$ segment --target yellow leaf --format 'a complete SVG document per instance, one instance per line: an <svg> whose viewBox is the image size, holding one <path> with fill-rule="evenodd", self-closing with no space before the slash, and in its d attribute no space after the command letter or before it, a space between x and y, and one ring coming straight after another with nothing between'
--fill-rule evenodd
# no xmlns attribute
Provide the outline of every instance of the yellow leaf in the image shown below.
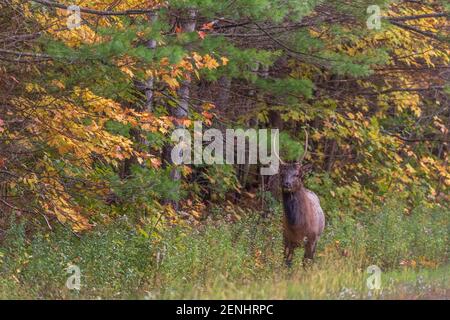
<svg viewBox="0 0 450 320"><path fill-rule="evenodd" d="M204 65L209 69L214 69L218 67L219 65L215 59L210 56L211 55L206 54L203 58Z"/></svg>
<svg viewBox="0 0 450 320"><path fill-rule="evenodd" d="M174 78L170 77L167 75L163 75L162 80L166 83L168 84L171 89L175 89L179 87L179 85L178 81Z"/></svg>
<svg viewBox="0 0 450 320"><path fill-rule="evenodd" d="M228 64L229 60L229 59L225 57L221 57L222 65L224 65L224 66Z"/></svg>

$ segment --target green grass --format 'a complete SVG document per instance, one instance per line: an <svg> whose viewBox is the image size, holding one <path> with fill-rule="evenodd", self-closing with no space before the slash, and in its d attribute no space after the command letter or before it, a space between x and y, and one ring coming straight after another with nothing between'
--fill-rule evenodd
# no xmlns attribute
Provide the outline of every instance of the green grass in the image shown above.
<svg viewBox="0 0 450 320"><path fill-rule="evenodd" d="M450 298L448 251L449 210L418 208L406 217L401 206L387 205L383 208L361 214L328 211L327 229L320 241L315 264L305 270L301 265L302 250L297 250L292 270L287 270L282 263L281 223L279 215L268 219L260 219L256 211L231 224L218 220L194 228L172 227L162 230L159 238L145 236L124 220L109 226L100 227L78 238L69 231L60 229L48 234L36 233L27 236L26 225L15 224L0 244L0 299L7 299L145 299L370 299L374 298L387 299L396 298L405 299ZM381 290L369 291L366 285L367 267L374 264L383 270ZM65 285L67 278L66 267L73 263L81 268L81 291L68 290Z"/></svg>
<svg viewBox="0 0 450 320"><path fill-rule="evenodd" d="M372 291L367 288L366 281L369 275L362 270L354 267L343 261L333 261L320 263L309 270L297 269L291 272L279 269L272 277L245 282L230 282L224 277L219 277L200 290L196 287L180 296L175 292L171 295L161 297L166 298L218 299L449 299L450 281L449 276L450 268L446 266L431 270L422 269L414 270L408 269L386 272L382 273L381 289Z"/></svg>

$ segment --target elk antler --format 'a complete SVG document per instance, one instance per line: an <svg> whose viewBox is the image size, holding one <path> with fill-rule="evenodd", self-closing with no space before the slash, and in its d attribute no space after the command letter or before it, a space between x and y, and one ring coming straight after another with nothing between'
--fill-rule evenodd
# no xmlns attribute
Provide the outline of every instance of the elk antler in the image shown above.
<svg viewBox="0 0 450 320"><path fill-rule="evenodd" d="M282 165L286 165L286 164L280 157L277 152L278 151L274 149L273 151L276 157L280 162ZM277 134L278 136L278 133Z"/></svg>
<svg viewBox="0 0 450 320"><path fill-rule="evenodd" d="M308 147L308 133L306 129L304 129L306 138L305 139L305 146L303 156L302 154L301 159L299 155L298 163L302 163L307 153Z"/></svg>
<svg viewBox="0 0 450 320"><path fill-rule="evenodd" d="M276 157L277 159L278 157L278 159L282 165L286 165L286 164L278 155L274 150L274 153Z"/></svg>

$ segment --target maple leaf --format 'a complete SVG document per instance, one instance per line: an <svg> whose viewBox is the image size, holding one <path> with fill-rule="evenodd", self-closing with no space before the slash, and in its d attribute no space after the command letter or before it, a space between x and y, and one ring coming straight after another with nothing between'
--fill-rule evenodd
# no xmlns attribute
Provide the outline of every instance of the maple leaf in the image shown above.
<svg viewBox="0 0 450 320"><path fill-rule="evenodd" d="M183 118L185 119L174 119L174 120L178 125L189 126L193 123L192 122L190 119Z"/></svg>
<svg viewBox="0 0 450 320"><path fill-rule="evenodd" d="M218 67L219 65L215 59L213 58L208 54L206 54L203 58L203 62L206 68L210 69L214 69Z"/></svg>
<svg viewBox="0 0 450 320"><path fill-rule="evenodd" d="M229 60L229 59L225 57L221 57L222 65L224 66L228 64Z"/></svg>
<svg viewBox="0 0 450 320"><path fill-rule="evenodd" d="M157 158L153 157L151 159L150 157L150 162L151 166L155 168L159 168L161 165L161 160Z"/></svg>
<svg viewBox="0 0 450 320"><path fill-rule="evenodd" d="M179 85L178 81L174 78L167 75L163 75L162 80L168 84L171 89L175 89L179 87Z"/></svg>
<svg viewBox="0 0 450 320"><path fill-rule="evenodd" d="M201 26L201 30L212 30L215 23L215 21L211 21L213 22L206 23Z"/></svg>
<svg viewBox="0 0 450 320"><path fill-rule="evenodd" d="M197 32L200 38L203 39L205 38L206 34L207 33L203 31L199 31Z"/></svg>

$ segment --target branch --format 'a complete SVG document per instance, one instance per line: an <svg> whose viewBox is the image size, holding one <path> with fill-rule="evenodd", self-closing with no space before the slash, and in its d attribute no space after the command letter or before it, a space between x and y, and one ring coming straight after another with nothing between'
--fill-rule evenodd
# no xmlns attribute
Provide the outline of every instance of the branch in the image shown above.
<svg viewBox="0 0 450 320"><path fill-rule="evenodd" d="M424 31L419 29L415 27L404 24L391 20L389 20L391 24L392 24L403 29L411 31L430 38L440 41L444 40L442 39L437 35L433 33L428 31Z"/></svg>
<svg viewBox="0 0 450 320"><path fill-rule="evenodd" d="M15 175L15 174L8 171L2 170L0 170L0 174L6 174L11 176L15 178L21 178L17 175Z"/></svg>
<svg viewBox="0 0 450 320"><path fill-rule="evenodd" d="M376 94L383 94L393 92L419 92L433 90L440 90L444 89L444 86L431 86L427 88L395 88L382 91Z"/></svg>
<svg viewBox="0 0 450 320"><path fill-rule="evenodd" d="M432 18L449 17L449 13L434 13L430 14L414 15L409 16L395 17L386 17L386 19L392 22L393 21L402 21L417 20L421 19Z"/></svg>
<svg viewBox="0 0 450 320"><path fill-rule="evenodd" d="M28 52L22 52L4 49L0 49L0 60L16 63L22 63L43 62L54 60L51 56L44 54ZM14 55L18 57L13 59L11 58L2 57L1 54L8 55ZM29 57L30 58L25 58L25 57Z"/></svg>
<svg viewBox="0 0 450 320"><path fill-rule="evenodd" d="M419 138L406 138L394 133L391 133L383 130L383 132L400 140L407 142L424 142L428 141L437 142L450 142L450 140L437 139L433 138L425 138L427 137Z"/></svg>
<svg viewBox="0 0 450 320"><path fill-rule="evenodd" d="M355 92L356 95L373 96L382 94L386 94L394 92L423 92L433 90L443 90L445 86L431 86L427 88L393 88L377 92L361 91L363 92ZM324 88L323 86L320 88Z"/></svg>
<svg viewBox="0 0 450 320"><path fill-rule="evenodd" d="M329 62L334 60L318 56L312 54L308 54L303 52L301 52L294 50L282 42L275 38L268 32L257 23L253 22L263 33L273 41L286 50L292 54L303 56L316 59L317 60L323 60ZM317 62L318 65L328 67L319 62Z"/></svg>
<svg viewBox="0 0 450 320"><path fill-rule="evenodd" d="M130 15L147 14L152 13L155 11L152 9L134 9L122 11L109 11L97 10L86 8L84 8L80 7L80 12L102 16L119 16ZM53 2L54 1L44 0L29 0L40 4L41 4L48 7L54 7L67 10L69 6Z"/></svg>
<svg viewBox="0 0 450 320"><path fill-rule="evenodd" d="M44 54L28 52L22 52L4 49L0 49L0 53L8 54L12 55L16 55L20 57L24 56L27 57L34 57L39 58L52 59L52 57L48 55Z"/></svg>

